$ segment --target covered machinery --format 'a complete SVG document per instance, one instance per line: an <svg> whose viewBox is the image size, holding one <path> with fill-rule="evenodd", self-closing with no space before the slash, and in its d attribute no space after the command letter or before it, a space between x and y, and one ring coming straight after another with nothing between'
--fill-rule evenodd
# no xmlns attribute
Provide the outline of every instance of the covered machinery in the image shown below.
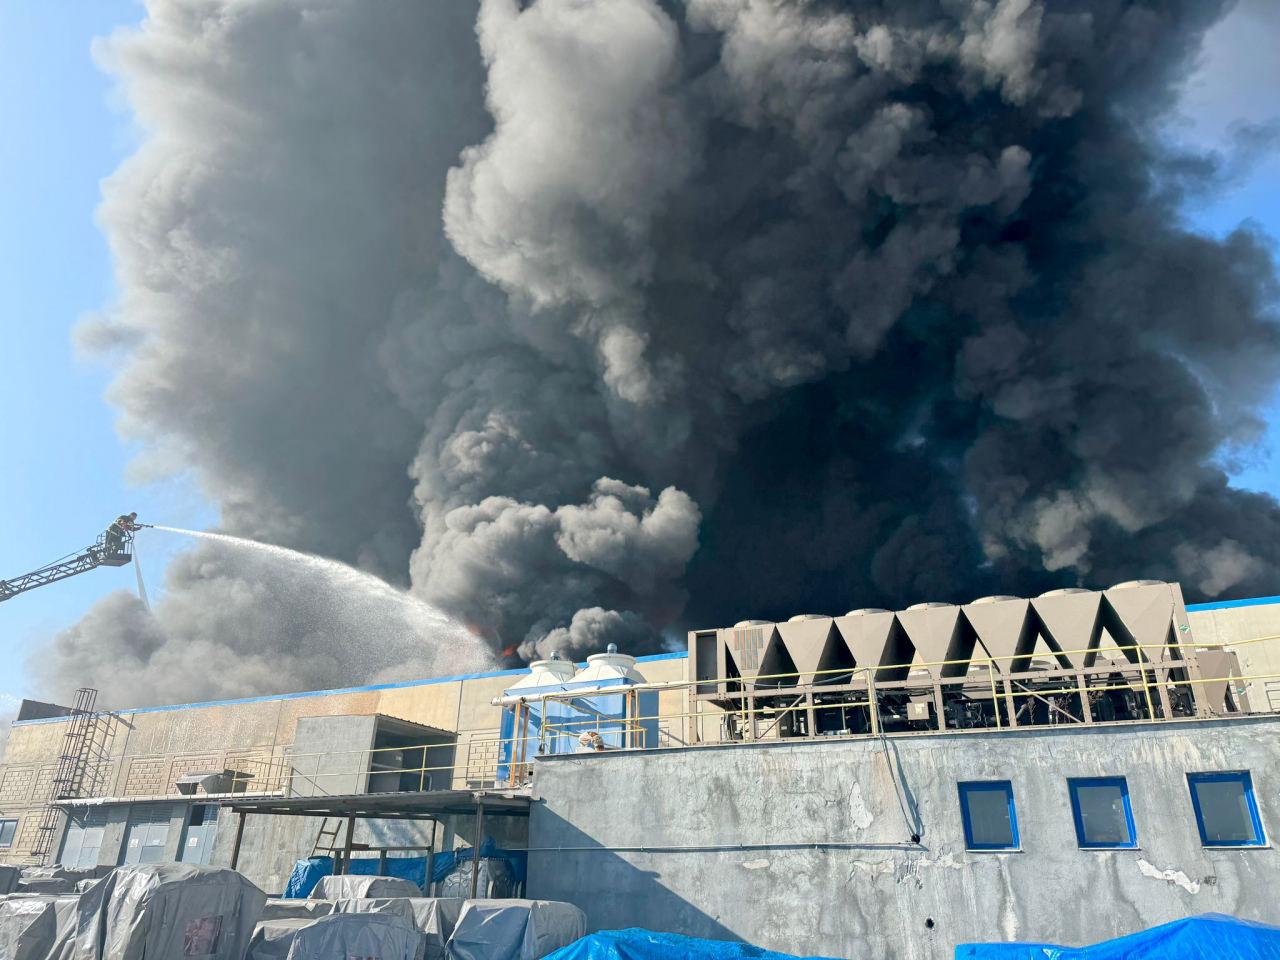
<svg viewBox="0 0 1280 960"><path fill-rule="evenodd" d="M585 913L573 904L555 901L510 899L473 899L465 902L447 946L447 960L537 960L576 941L587 933Z"/></svg>
<svg viewBox="0 0 1280 960"><path fill-rule="evenodd" d="M730 739L760 736L765 729L784 737L1170 718L1181 716L1213 716L1248 711L1242 687L1229 681L1240 674L1233 652L1195 648L1179 585L1147 580L1122 583L1106 590L1060 589L1029 599L995 595L966 604L920 603L901 611L862 608L837 617L802 615L781 623L753 620L722 629L690 632L689 651L695 701L709 702L724 711L722 735Z"/></svg>
<svg viewBox="0 0 1280 960"><path fill-rule="evenodd" d="M199 957L205 960L243 960L250 937L267 897L242 875L230 870L186 864L151 864L118 867L80 894L14 896L0 900L0 957L29 960L74 956L78 960L142 960L153 957Z"/></svg>

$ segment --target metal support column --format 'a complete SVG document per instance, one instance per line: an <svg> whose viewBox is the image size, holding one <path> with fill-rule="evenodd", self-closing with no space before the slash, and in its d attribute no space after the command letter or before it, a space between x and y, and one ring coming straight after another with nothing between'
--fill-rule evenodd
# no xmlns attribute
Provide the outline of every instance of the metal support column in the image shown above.
<svg viewBox="0 0 1280 960"><path fill-rule="evenodd" d="M350 865L353 846L353 839L355 822L356 818L353 816L347 817L347 824L343 851L342 855L341 874L346 874L350 872Z"/></svg>
<svg viewBox="0 0 1280 960"><path fill-rule="evenodd" d="M430 822L431 826L430 842L427 853L425 869L424 895L427 897L432 897L432 889L433 863L438 821L433 818Z"/></svg>
<svg viewBox="0 0 1280 960"><path fill-rule="evenodd" d="M480 858L480 850L483 840L484 818L484 804L481 797L477 802L475 818L475 835L473 840L472 861L471 898L475 899L477 895Z"/></svg>
<svg viewBox="0 0 1280 960"><path fill-rule="evenodd" d="M1078 671L1076 675L1077 687L1080 701L1082 721L1086 724L1092 724L1094 720L1091 706L1089 702L1088 687L1087 680L1083 671Z"/></svg>
<svg viewBox="0 0 1280 960"><path fill-rule="evenodd" d="M1006 676L1002 681L1003 690L1006 706L1009 727L1017 727L1017 708L1015 699L1009 679Z"/></svg>
<svg viewBox="0 0 1280 960"><path fill-rule="evenodd" d="M1162 669L1155 666L1152 671L1156 678L1159 685L1157 693L1164 719L1169 719L1173 717L1172 705L1169 691L1170 673L1169 669Z"/></svg>
<svg viewBox="0 0 1280 960"><path fill-rule="evenodd" d="M867 672L868 716L872 735L880 735L880 723L878 701L876 693L874 672Z"/></svg>
<svg viewBox="0 0 1280 960"><path fill-rule="evenodd" d="M238 818L230 864L230 868L235 871L238 867L238 863L242 842L246 819L247 814L241 810L238 814Z"/></svg>

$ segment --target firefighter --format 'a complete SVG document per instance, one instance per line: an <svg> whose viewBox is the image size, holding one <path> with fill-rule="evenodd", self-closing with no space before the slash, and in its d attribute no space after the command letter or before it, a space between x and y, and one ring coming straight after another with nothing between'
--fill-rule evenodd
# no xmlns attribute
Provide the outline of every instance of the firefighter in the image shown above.
<svg viewBox="0 0 1280 960"><path fill-rule="evenodd" d="M106 547L108 552L116 553L121 550L126 534L135 532L141 528L137 521L137 512L132 512L116 518L106 530Z"/></svg>

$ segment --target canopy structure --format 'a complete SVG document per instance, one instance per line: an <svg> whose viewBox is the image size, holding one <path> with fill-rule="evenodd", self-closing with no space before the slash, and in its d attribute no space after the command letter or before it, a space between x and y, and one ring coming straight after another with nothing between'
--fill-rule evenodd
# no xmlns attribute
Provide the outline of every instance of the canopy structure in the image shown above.
<svg viewBox="0 0 1280 960"><path fill-rule="evenodd" d="M439 790L435 791L358 794L339 796L228 798L221 801L221 806L242 814L263 814L276 816L351 817L358 819L386 819L431 820L445 816L474 814L481 807L486 815L527 816L531 799L528 791L510 790Z"/></svg>
<svg viewBox="0 0 1280 960"><path fill-rule="evenodd" d="M471 816L475 818L475 838L473 845L472 896L475 896L479 873L478 867L484 836L485 816L528 817L531 796L528 790L480 790L464 789L299 797L230 797L222 800L220 806L238 814L231 869L237 868L246 818L251 815L317 817L346 819L345 843L342 854L335 866L335 873L348 873L352 850L372 849L353 842L355 821L371 819L393 819L413 821L437 821L446 816ZM389 851L409 848L377 848L383 856ZM428 877L430 873L431 850L428 854Z"/></svg>

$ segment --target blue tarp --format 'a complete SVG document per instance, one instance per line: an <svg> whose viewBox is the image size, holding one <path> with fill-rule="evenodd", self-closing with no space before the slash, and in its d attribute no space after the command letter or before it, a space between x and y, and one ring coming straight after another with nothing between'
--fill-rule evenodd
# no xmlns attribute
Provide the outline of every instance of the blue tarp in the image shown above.
<svg viewBox="0 0 1280 960"><path fill-rule="evenodd" d="M316 857L296 861L283 897L299 899L308 897L321 877L332 874L335 862L329 857ZM388 857L386 864L386 875L410 880L426 891L426 857ZM524 883L527 866L527 853L499 848L493 838L487 838L481 846L481 857L505 860L509 865L515 883ZM458 863L471 861L472 855L471 847L436 853L432 861L432 882L441 882L457 868ZM376 858L353 858L349 872L354 875L378 875L380 861Z"/></svg>
<svg viewBox="0 0 1280 960"><path fill-rule="evenodd" d="M956 960L1280 960L1280 928L1218 914L1207 914L1172 922L1127 936L1083 947L1067 947L1049 944L1012 943L968 944L958 945L955 952Z"/></svg>
<svg viewBox="0 0 1280 960"><path fill-rule="evenodd" d="M698 939L675 934L633 928L624 930L596 932L546 956L543 960L678 960L759 960L826 960L818 957L797 958L792 955L777 953L742 943Z"/></svg>
<svg viewBox="0 0 1280 960"><path fill-rule="evenodd" d="M311 892L322 877L332 874L334 865L333 859L329 857L315 857L297 860L284 891L284 898L301 899L308 897Z"/></svg>
<svg viewBox="0 0 1280 960"><path fill-rule="evenodd" d="M321 878L332 874L335 862L329 857L316 857L297 861L284 892L284 898L307 898ZM426 871L426 857L388 857L386 861L386 875L406 879L425 889ZM352 858L349 873L355 875L377 875L379 871L379 860L375 858ZM437 863L441 855L436 856Z"/></svg>

